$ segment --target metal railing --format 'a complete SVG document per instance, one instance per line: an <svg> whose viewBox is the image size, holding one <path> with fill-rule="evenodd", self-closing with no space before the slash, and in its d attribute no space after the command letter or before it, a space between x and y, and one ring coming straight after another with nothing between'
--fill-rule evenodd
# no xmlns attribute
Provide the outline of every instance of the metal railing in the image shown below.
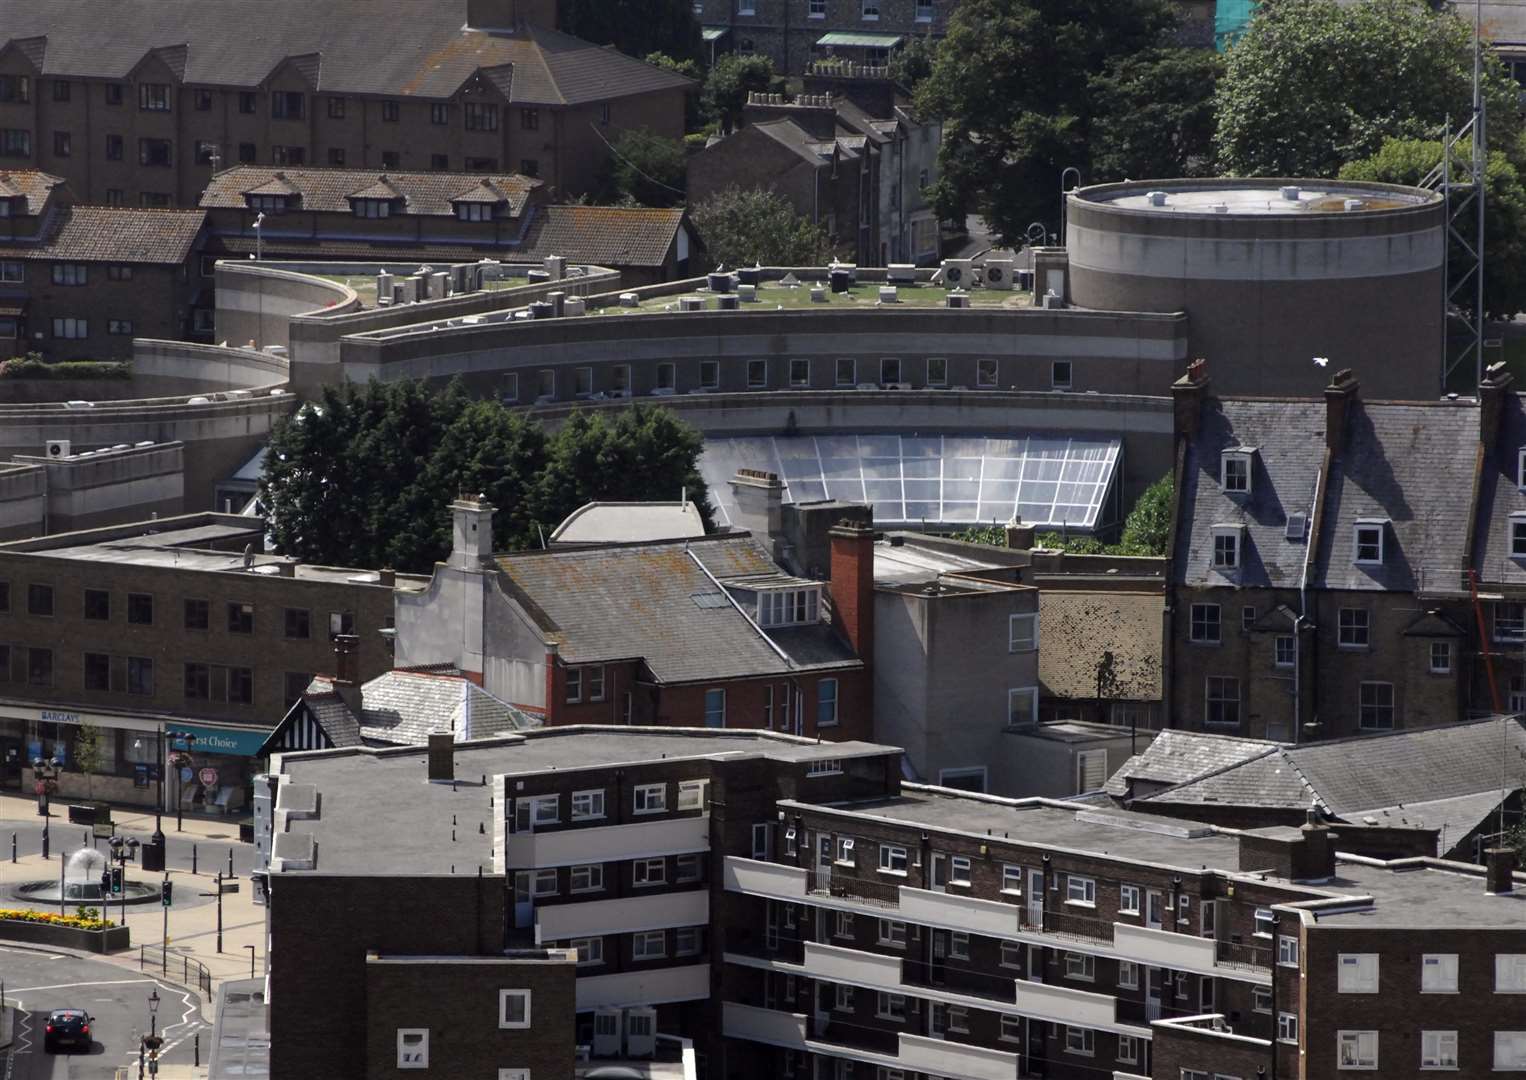
<svg viewBox="0 0 1526 1080"><path fill-rule="evenodd" d="M1465 597L1470 595L1470 569L1465 567L1425 564L1420 567L1416 584L1418 595ZM1481 593L1498 593L1503 586L1515 598L1526 594L1526 568L1511 559L1493 559L1482 562L1476 569L1478 588Z"/></svg>
<svg viewBox="0 0 1526 1080"><path fill-rule="evenodd" d="M1240 968L1257 969L1271 969L1273 960L1272 948L1265 946L1247 945L1237 941L1215 941L1217 963Z"/></svg>
<svg viewBox="0 0 1526 1080"><path fill-rule="evenodd" d="M899 907L899 887L898 883L860 877L846 868L835 867L829 872L814 868L807 870L807 888L809 892L856 899L891 908Z"/></svg>
<svg viewBox="0 0 1526 1080"><path fill-rule="evenodd" d="M161 976L193 989L199 990L205 1001L209 1001L212 993L212 975L204 965L185 954L173 954L159 946L144 944L140 946L140 971L158 971Z"/></svg>

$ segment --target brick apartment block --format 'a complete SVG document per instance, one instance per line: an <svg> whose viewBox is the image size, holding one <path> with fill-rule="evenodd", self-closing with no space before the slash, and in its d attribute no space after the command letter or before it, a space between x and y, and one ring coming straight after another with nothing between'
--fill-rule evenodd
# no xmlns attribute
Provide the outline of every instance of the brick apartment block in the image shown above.
<svg viewBox="0 0 1526 1080"><path fill-rule="evenodd" d="M555 30L555 0L461 0L439 4L345 0L315 4L284 0L256 5L149 0L113 4L5 0L0 10L0 163L43 170L67 179L83 202L193 208L216 169L237 163L419 171L519 172L540 178L557 191L575 195L590 188L619 132L644 128L671 137L681 136L689 80Z"/></svg>

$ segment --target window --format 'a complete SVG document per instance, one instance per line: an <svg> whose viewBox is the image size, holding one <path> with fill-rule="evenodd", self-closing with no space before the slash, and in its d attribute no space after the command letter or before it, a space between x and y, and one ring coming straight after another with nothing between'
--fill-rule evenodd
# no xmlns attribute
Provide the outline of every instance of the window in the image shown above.
<svg viewBox="0 0 1526 1080"><path fill-rule="evenodd" d="M256 162L257 158L257 144L249 142L239 142L237 152L238 162L245 164L252 164Z"/></svg>
<svg viewBox="0 0 1526 1080"><path fill-rule="evenodd" d="M903 847L885 844L881 844L879 848L879 871L903 875L907 873L908 861L907 849Z"/></svg>
<svg viewBox="0 0 1526 1080"><path fill-rule="evenodd" d="M876 996L876 1014L879 1018L897 1021L904 1021L906 1000L904 995L884 992L879 992Z"/></svg>
<svg viewBox="0 0 1526 1080"><path fill-rule="evenodd" d="M465 130L472 131L496 132L499 126L499 110L497 104L487 103L473 103L469 102L463 105L463 117Z"/></svg>
<svg viewBox="0 0 1526 1080"><path fill-rule="evenodd" d="M683 781L679 782L677 805L678 811L695 810L704 810L705 796L708 781Z"/></svg>
<svg viewBox="0 0 1526 1080"><path fill-rule="evenodd" d="M1496 1071L1509 1070L1517 1071L1526 1070L1526 1031L1495 1031L1494 1036L1494 1059L1493 1066Z"/></svg>
<svg viewBox="0 0 1526 1080"><path fill-rule="evenodd" d="M1494 627L1493 632L1495 641L1499 642L1520 643L1526 639L1526 604L1519 602L1499 602L1494 605L1493 612Z"/></svg>
<svg viewBox="0 0 1526 1080"><path fill-rule="evenodd" d="M110 594L108 590L84 589L84 618L88 620L103 621L110 620Z"/></svg>
<svg viewBox="0 0 1526 1080"><path fill-rule="evenodd" d="M1274 666L1280 668L1292 668L1295 663L1295 638L1291 635L1279 635L1274 638Z"/></svg>
<svg viewBox="0 0 1526 1080"><path fill-rule="evenodd" d="M833 758L813 760L807 764L807 777L835 775L842 773L841 759Z"/></svg>
<svg viewBox="0 0 1526 1080"><path fill-rule="evenodd" d="M586 668L585 670L588 694L588 701L593 702L600 702L605 699L604 682L605 670L602 666ZM353 629L346 632L353 632Z"/></svg>
<svg viewBox="0 0 1526 1080"><path fill-rule="evenodd" d="M71 133L64 131L54 131L53 136L53 154L58 157L72 157L72 138Z"/></svg>
<svg viewBox="0 0 1526 1080"><path fill-rule="evenodd" d="M209 630L209 604L207 600L193 599L187 599L184 603L184 628L188 630Z"/></svg>
<svg viewBox="0 0 1526 1080"><path fill-rule="evenodd" d="M1280 1042L1297 1043L1298 1039L1298 1018L1296 1014L1282 1011L1278 1016L1277 1029L1277 1037Z"/></svg>
<svg viewBox="0 0 1526 1080"><path fill-rule="evenodd" d="M397 1033L397 1069L428 1069L428 1030L416 1028L398 1028Z"/></svg>
<svg viewBox="0 0 1526 1080"><path fill-rule="evenodd" d="M998 367L996 359L977 359L977 387L984 388L993 388L997 385L998 377Z"/></svg>
<svg viewBox="0 0 1526 1080"><path fill-rule="evenodd" d="M1066 391L1072 389L1072 376L1073 366L1070 360L1058 360L1051 363L1051 381L1052 389Z"/></svg>
<svg viewBox="0 0 1526 1080"><path fill-rule="evenodd" d="M227 607L227 628L229 633L242 634L252 634L254 626L254 612L252 604L237 602L228 602Z"/></svg>
<svg viewBox="0 0 1526 1080"><path fill-rule="evenodd" d="M0 74L0 103L17 104L23 104L30 102L30 77L25 75L12 75Z"/></svg>
<svg viewBox="0 0 1526 1080"><path fill-rule="evenodd" d="M126 662L127 678L127 693L136 695L149 696L153 695L153 662L151 658L128 657Z"/></svg>
<svg viewBox="0 0 1526 1080"><path fill-rule="evenodd" d="M1140 911L1141 890L1138 885L1128 884L1123 884L1120 888L1119 913L1138 915Z"/></svg>
<svg viewBox="0 0 1526 1080"><path fill-rule="evenodd" d="M836 841L836 847L835 862L840 865L855 866L856 860L854 855L855 839L851 837L839 836Z"/></svg>
<svg viewBox="0 0 1526 1080"><path fill-rule="evenodd" d="M51 268L51 276L53 285L68 286L83 286L88 284L88 268L85 264L69 263L54 263Z"/></svg>
<svg viewBox="0 0 1526 1080"><path fill-rule="evenodd" d="M430 107L430 118L431 124L438 126L445 126L449 124L449 103L433 103Z"/></svg>
<svg viewBox="0 0 1526 1080"><path fill-rule="evenodd" d="M141 83L139 88L140 111L170 112L170 88L167 84L149 83Z"/></svg>
<svg viewBox="0 0 1526 1080"><path fill-rule="evenodd" d="M52 686L53 676L53 653L51 649L41 648L28 648L27 652L28 662L28 671L27 680L29 685L44 687Z"/></svg>
<svg viewBox="0 0 1526 1080"><path fill-rule="evenodd" d="M108 334L116 335L131 336L134 332L134 325L131 321L116 319L109 319L107 323L108 329Z"/></svg>
<svg viewBox="0 0 1526 1080"><path fill-rule="evenodd" d="M762 591L758 595L756 619L761 627L769 627L782 625L813 624L819 621L820 607L819 588Z"/></svg>
<svg viewBox="0 0 1526 1080"><path fill-rule="evenodd" d="M1370 643L1370 613L1364 609L1341 608L1338 614L1338 643L1341 648L1367 648Z"/></svg>
<svg viewBox="0 0 1526 1080"><path fill-rule="evenodd" d="M310 639L310 612L305 609L286 608L284 614L284 627L286 639L305 640Z"/></svg>
<svg viewBox="0 0 1526 1080"><path fill-rule="evenodd" d="M127 597L127 623L134 625L153 625L153 598L151 594L129 593Z"/></svg>
<svg viewBox="0 0 1526 1080"><path fill-rule="evenodd" d="M531 991L527 989L500 989L499 1016L499 1025L501 1029L527 1029L531 1027Z"/></svg>
<svg viewBox="0 0 1526 1080"><path fill-rule="evenodd" d="M675 881L679 883L691 883L700 881L703 876L703 869L702 856L697 853L689 853L676 856L676 868Z"/></svg>
<svg viewBox="0 0 1526 1080"><path fill-rule="evenodd" d="M1424 954L1422 958L1421 993L1454 993L1458 991L1458 954Z"/></svg>
<svg viewBox="0 0 1526 1080"><path fill-rule="evenodd" d="M1065 957L1066 974L1067 978L1089 981L1095 981L1095 958L1090 954L1066 952Z"/></svg>
<svg viewBox="0 0 1526 1080"><path fill-rule="evenodd" d="M853 1011L855 1007L855 987L849 984L837 983L834 988L834 1009L841 1011Z"/></svg>
<svg viewBox="0 0 1526 1080"><path fill-rule="evenodd" d="M766 823L753 823L751 831L751 857L756 860L767 861L770 857L772 849L771 836L771 824Z"/></svg>
<svg viewBox="0 0 1526 1080"><path fill-rule="evenodd" d="M838 722L838 680L834 678L823 678L817 682L817 727L835 727Z"/></svg>
<svg viewBox="0 0 1526 1080"><path fill-rule="evenodd" d="M353 217L369 219L381 219L390 217L392 206L391 201L386 199L360 198L350 199ZM386 167L394 168L398 166L394 164Z"/></svg>
<svg viewBox="0 0 1526 1080"><path fill-rule="evenodd" d="M1281 966L1296 968L1299 966L1299 940L1296 936L1278 935L1278 952L1277 963Z"/></svg>
<svg viewBox="0 0 1526 1080"><path fill-rule="evenodd" d="M539 129L539 114L538 109L529 108L520 109L521 129L527 131L534 131Z"/></svg>
<svg viewBox="0 0 1526 1080"><path fill-rule="evenodd" d="M105 156L107 160L116 161L124 160L124 141L122 136L118 134L106 134L105 139Z"/></svg>
<svg viewBox="0 0 1526 1080"><path fill-rule="evenodd" d="M702 950L703 946L704 928L699 926L678 927L675 931L675 956L681 957L698 955Z"/></svg>
<svg viewBox="0 0 1526 1080"><path fill-rule="evenodd" d="M381 104L381 119L385 122L398 122L399 118L399 103L395 101L383 101Z"/></svg>
<svg viewBox="0 0 1526 1080"><path fill-rule="evenodd" d="M1257 908L1254 914L1254 935L1269 938L1273 935L1276 923L1276 916L1269 908Z"/></svg>
<svg viewBox="0 0 1526 1080"><path fill-rule="evenodd" d="M1205 680L1205 723L1210 725L1231 726L1238 726L1240 719L1240 690L1239 679L1235 677L1209 676Z"/></svg>
<svg viewBox="0 0 1526 1080"><path fill-rule="evenodd" d="M141 166L168 167L172 162L172 144L168 139L139 138L139 158Z"/></svg>
<svg viewBox="0 0 1526 1080"><path fill-rule="evenodd" d="M537 159L525 158L521 160L519 170L522 175L533 178L539 176L539 164ZM472 167L473 161L478 159L467 158L467 164L469 171Z"/></svg>
<svg viewBox="0 0 1526 1080"><path fill-rule="evenodd" d="M1251 454L1247 451L1224 451L1221 456L1221 487L1226 493L1247 494L1251 491Z"/></svg>
<svg viewBox="0 0 1526 1080"><path fill-rule="evenodd" d="M719 362L713 361L700 361L700 388L708 390L717 390L719 386Z"/></svg>
<svg viewBox="0 0 1526 1080"><path fill-rule="evenodd" d="M1221 622L1220 605L1211 603L1193 603L1190 610L1190 639L1193 643L1218 644L1221 640Z"/></svg>
<svg viewBox="0 0 1526 1080"><path fill-rule="evenodd" d="M850 387L854 385L856 376L855 361L851 358L838 357L834 363L834 382L837 387Z"/></svg>
<svg viewBox="0 0 1526 1080"><path fill-rule="evenodd" d="M1139 1042L1136 1037L1120 1035L1118 1039L1118 1059L1120 1063L1137 1064L1139 1059ZM926 0L928 8L930 12L930 0ZM919 1L919 11L921 5Z"/></svg>
<svg viewBox="0 0 1526 1080"><path fill-rule="evenodd" d="M789 363L789 385L793 387L810 387L810 360L792 359Z"/></svg>
<svg viewBox="0 0 1526 1080"><path fill-rule="evenodd" d="M1457 1031L1422 1031L1421 1068L1445 1068L1454 1069L1458 1067ZM1500 1067L1496 1062L1496 1068Z"/></svg>
<svg viewBox="0 0 1526 1080"><path fill-rule="evenodd" d="M1526 954L1497 954L1495 958L1495 993L1526 993Z"/></svg>
<svg viewBox="0 0 1526 1080"><path fill-rule="evenodd" d="M642 814L664 812L667 808L666 800L667 788L665 784L638 785L633 791L633 813Z"/></svg>
<svg viewBox="0 0 1526 1080"><path fill-rule="evenodd" d="M927 360L927 386L944 386L947 382L947 358L941 357L932 357Z"/></svg>
<svg viewBox="0 0 1526 1080"><path fill-rule="evenodd" d="M1360 717L1359 721L1361 730L1391 730L1394 726L1394 685L1386 682L1362 682L1359 689Z"/></svg>
<svg viewBox="0 0 1526 1080"><path fill-rule="evenodd" d="M1120 961L1118 972L1118 987L1128 989L1137 989L1139 985L1139 967L1135 962L1127 961Z"/></svg>
<svg viewBox="0 0 1526 1080"><path fill-rule="evenodd" d="M1009 653L1035 651L1038 647L1038 614L1011 614L1009 618Z"/></svg>
<svg viewBox="0 0 1526 1080"><path fill-rule="evenodd" d="M0 260L0 283L21 283L25 281L25 268L24 263L18 260Z"/></svg>
<svg viewBox="0 0 1526 1080"><path fill-rule="evenodd" d="M101 691L106 691L110 689L110 658L107 654L93 653L85 653L84 658L84 685L86 690Z"/></svg>
<svg viewBox="0 0 1526 1080"><path fill-rule="evenodd" d="M723 688L712 688L705 691L704 706L704 723L706 727L719 728L725 726L725 714L726 693Z"/></svg>
<svg viewBox="0 0 1526 1080"><path fill-rule="evenodd" d="M518 876L518 881L523 883L523 891L532 897L546 897L555 896L559 893L558 878L558 872L554 869L545 869L531 872L521 872Z"/></svg>
<svg viewBox="0 0 1526 1080"><path fill-rule="evenodd" d="M905 922L885 919L878 919L877 924L877 943L904 949L907 943L907 931Z"/></svg>
<svg viewBox="0 0 1526 1080"><path fill-rule="evenodd" d="M1338 1035L1338 1067L1342 1069L1377 1069L1377 1047L1378 1033L1374 1031L1340 1031Z"/></svg>
<svg viewBox="0 0 1526 1080"><path fill-rule="evenodd" d="M954 885L969 886L971 882L972 863L970 857L960 856L951 856L950 861L950 872L949 883Z"/></svg>
<svg viewBox="0 0 1526 1080"><path fill-rule="evenodd" d="M1212 563L1214 569L1223 571L1239 569L1240 564L1240 545L1242 529L1238 526L1213 526L1212 531L1213 550Z"/></svg>
<svg viewBox="0 0 1526 1080"><path fill-rule="evenodd" d="M50 617L54 614L54 593L52 585L32 583L28 587L28 614L33 616Z"/></svg>
<svg viewBox="0 0 1526 1080"><path fill-rule="evenodd" d="M666 957L666 933L660 930L636 933L632 935L632 956L634 960L643 960L660 959Z"/></svg>
<svg viewBox="0 0 1526 1080"><path fill-rule="evenodd" d="M1437 641L1431 643L1429 653L1429 669L1432 674L1450 674L1453 667L1453 644L1449 641Z"/></svg>
<svg viewBox="0 0 1526 1080"><path fill-rule="evenodd" d="M1069 873L1067 880L1066 903L1090 906L1095 906L1095 896L1096 884L1095 879Z"/></svg>
<svg viewBox="0 0 1526 1080"><path fill-rule="evenodd" d="M1037 723L1038 699L1038 689L1034 687L1012 689L1008 690L1008 726L1031 725Z"/></svg>
<svg viewBox="0 0 1526 1080"><path fill-rule="evenodd" d="M559 797L554 795L521 798L516 800L516 830L525 831L543 825L557 824L560 819Z"/></svg>
<svg viewBox="0 0 1526 1080"><path fill-rule="evenodd" d="M1077 1027L1066 1025L1065 1030L1065 1049L1067 1053L1088 1056L1093 1056L1095 1052L1093 1029Z"/></svg>
<svg viewBox="0 0 1526 1080"><path fill-rule="evenodd" d="M599 108L599 124L602 126L608 126L611 121L611 106L609 102L601 102Z"/></svg>
<svg viewBox="0 0 1526 1080"><path fill-rule="evenodd" d="M1004 894L1018 896L1022 895L1023 870L1021 866L1013 864L1003 864L1002 871L1001 890Z"/></svg>
<svg viewBox="0 0 1526 1080"><path fill-rule="evenodd" d="M1381 522L1359 520L1354 527L1354 562L1358 564L1382 564L1383 558L1385 524Z"/></svg>
<svg viewBox="0 0 1526 1080"><path fill-rule="evenodd" d="M582 892L599 891L604 888L603 873L604 869L602 864L587 864L571 866L570 875L570 891L575 893Z"/></svg>
<svg viewBox="0 0 1526 1080"><path fill-rule="evenodd" d="M1365 993L1378 993L1378 954L1343 954L1338 956L1338 992L1348 994Z"/></svg>
<svg viewBox="0 0 1526 1080"><path fill-rule="evenodd" d="M826 0L808 0L808 18L824 18L826 14Z"/></svg>
<svg viewBox="0 0 1526 1080"><path fill-rule="evenodd" d="M869 21L878 20L880 12L880 7L879 0L862 0L862 18Z"/></svg>
<svg viewBox="0 0 1526 1080"><path fill-rule="evenodd" d="M759 359L747 361L747 385L749 389L766 388L767 384L767 361Z"/></svg>
<svg viewBox="0 0 1526 1080"><path fill-rule="evenodd" d="M901 363L898 357L881 358L880 365L880 384L888 386L895 385L901 383Z"/></svg>
<svg viewBox="0 0 1526 1080"><path fill-rule="evenodd" d="M599 937L573 939L569 941L568 947L576 951L578 966L595 966L604 964L603 953L604 939Z"/></svg>
<svg viewBox="0 0 1526 1080"><path fill-rule="evenodd" d="M6 129L0 128L0 156L17 157L26 157L31 155L30 131L22 129Z"/></svg>
<svg viewBox="0 0 1526 1080"><path fill-rule="evenodd" d="M1267 1014L1271 1013L1272 996L1270 988L1257 986L1252 988L1252 1003L1253 1011Z"/></svg>

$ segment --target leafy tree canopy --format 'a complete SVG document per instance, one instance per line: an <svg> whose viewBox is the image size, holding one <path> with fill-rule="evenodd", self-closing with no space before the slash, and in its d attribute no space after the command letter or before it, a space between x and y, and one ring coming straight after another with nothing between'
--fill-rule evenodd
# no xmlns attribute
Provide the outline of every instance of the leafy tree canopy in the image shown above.
<svg viewBox="0 0 1526 1080"><path fill-rule="evenodd" d="M632 56L645 56L658 51L678 60L701 56L701 35L690 0L558 0L559 26L564 32L598 44L611 44L621 51Z"/></svg>
<svg viewBox="0 0 1526 1080"><path fill-rule="evenodd" d="M771 58L756 54L727 54L718 58L705 80L701 96L701 110L706 119L718 123L723 130L731 130L739 125L749 91L767 91L775 76Z"/></svg>
<svg viewBox="0 0 1526 1080"><path fill-rule="evenodd" d="M1219 165L1235 175L1333 177L1344 164L1377 154L1385 139L1436 138L1448 116L1455 127L1471 115L1473 56L1471 27L1445 4L1439 12L1424 0L1370 0L1350 5L1331 0L1262 0L1243 36L1230 49L1217 97ZM1521 129L1516 86L1496 59L1489 57L1485 67L1489 133L1493 147L1513 146Z"/></svg>
<svg viewBox="0 0 1526 1080"><path fill-rule="evenodd" d="M1223 58L1212 50L1197 48L1170 48L1116 58L1091 82L1092 118L1091 164L1086 181L1209 176L1214 174L1215 88L1223 70Z"/></svg>
<svg viewBox="0 0 1526 1080"><path fill-rule="evenodd" d="M939 177L931 196L943 218L958 221L971 211L981 213L1004 244L1019 242L1031 221L1040 220L1057 226L1059 180L1064 167L1075 165L1088 175L1093 79L1107 70L1109 62L1162 46L1178 18L1170 0L963 0L949 19L947 34L936 50L931 72L916 91L918 113L945 120Z"/></svg>
<svg viewBox="0 0 1526 1080"><path fill-rule="evenodd" d="M732 187L718 193L692 210L692 219L710 259L716 264L732 268L757 264L777 266L819 265L828 255L828 240L821 229L796 213L790 203L780 195L760 189L744 190Z"/></svg>
<svg viewBox="0 0 1526 1080"><path fill-rule="evenodd" d="M1125 521L1119 543L1107 545L1089 536L1067 537L1058 532L1039 533L1034 540L1038 546L1080 555L1099 554L1130 556L1164 556L1169 539L1174 485L1172 474L1167 474L1149 486L1140 496ZM955 534L955 539L997 546L1005 546L1005 532L1003 526L977 526Z"/></svg>
<svg viewBox="0 0 1526 1080"><path fill-rule="evenodd" d="M1526 190L1519 167L1502 151L1490 150L1485 168L1485 250L1487 265L1484 280L1484 306L1491 318L1505 318L1526 308ZM1346 164L1339 174L1345 179L1416 185L1442 158L1442 144L1438 140L1388 139L1374 156ZM1451 163L1454 170L1463 173L1471 169L1471 153L1465 152ZM1456 265L1466 265L1467 254L1454 241L1452 255Z"/></svg>
<svg viewBox="0 0 1526 1080"><path fill-rule="evenodd" d="M929 35L918 35L910 37L903 47L893 52L889 61L890 77L900 86L912 92L932 73L937 44Z"/></svg>
<svg viewBox="0 0 1526 1080"><path fill-rule="evenodd" d="M494 544L500 551L532 547L570 512L590 499L674 499L683 487L707 515L706 491L697 471L700 435L665 412L637 405L612 419L576 414L550 437L538 423L492 400L473 399L457 382L440 392L419 381L326 387L321 399L276 425L259 488L277 550L311 562L426 571L449 553L450 538L449 502L460 492L484 494L495 505Z"/></svg>
<svg viewBox="0 0 1526 1080"><path fill-rule="evenodd" d="M686 151L682 141L661 136L646 129L624 131L613 141L614 152L605 165L598 185L601 201L606 203L652 207L670 207L683 202L686 183Z"/></svg>

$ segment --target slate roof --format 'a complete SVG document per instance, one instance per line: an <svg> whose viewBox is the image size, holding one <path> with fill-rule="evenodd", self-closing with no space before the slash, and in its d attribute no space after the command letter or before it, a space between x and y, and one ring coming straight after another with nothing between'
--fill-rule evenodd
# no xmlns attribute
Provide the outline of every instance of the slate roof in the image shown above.
<svg viewBox="0 0 1526 1080"><path fill-rule="evenodd" d="M1093 591L1039 589L1040 628L1038 670L1041 695L1052 697L1095 699L1098 665L1105 650L1113 652L1120 685L1115 696L1126 701L1155 701L1161 698L1163 594L1115 590Z"/></svg>
<svg viewBox="0 0 1526 1080"><path fill-rule="evenodd" d="M0 46L25 38L27 51L40 58L43 75L124 79L153 51L189 85L257 87L288 59L324 92L446 100L482 69L485 81L506 92L511 103L537 105L579 104L655 91L689 88L690 80L609 49L542 27L522 27L512 34L466 29L464 2L421 3L416 0L262 0L254 4L225 0L0 0Z"/></svg>
<svg viewBox="0 0 1526 1080"><path fill-rule="evenodd" d="M1519 720L1493 718L1419 729L1277 748L1270 753L1145 798L1153 803L1205 803L1302 809L1315 800L1333 814L1356 821L1371 808L1414 804L1499 791L1502 775L1508 788L1526 785L1526 731Z"/></svg>
<svg viewBox="0 0 1526 1080"><path fill-rule="evenodd" d="M55 208L44 224L40 238L35 242L0 241L0 257L26 259L143 264L181 264L189 257L205 221L205 211L89 206L64 206Z"/></svg>
<svg viewBox="0 0 1526 1080"><path fill-rule="evenodd" d="M1324 514L1308 578L1310 586L1334 589L1414 591L1424 563L1458 565L1463 557L1461 524L1469 519L1478 428L1478 407L1469 402L1422 404L1363 403L1358 397L1349 406L1346 437L1319 492ZM1326 407L1322 401L1226 400L1208 398L1202 411L1200 435L1188 443L1182 501L1187 517L1177 539L1177 580L1183 584L1289 588L1298 586L1312 522L1315 481L1323 460ZM1250 494L1227 494L1219 487L1222 451L1237 446L1254 448ZM1238 571L1216 571L1212 566L1214 525L1244 525L1245 541ZM1354 527L1358 519L1386 520L1383 564L1354 564ZM1299 510L1310 516L1301 539L1287 537L1288 517Z"/></svg>
<svg viewBox="0 0 1526 1080"><path fill-rule="evenodd" d="M663 266L684 218L684 210L628 207L570 206L539 206L533 210L522 242L515 250L515 255L529 259L538 259L551 255L561 255L578 262L609 266Z"/></svg>
<svg viewBox="0 0 1526 1080"><path fill-rule="evenodd" d="M315 676L303 699L335 746L424 744L430 731L449 729L458 741L487 738L528 730L540 726L540 720L487 693L452 667L444 666L427 669L398 669L384 673L361 686L361 715L357 718L335 690L332 677Z"/></svg>
<svg viewBox="0 0 1526 1080"><path fill-rule="evenodd" d="M0 170L0 197L26 196L27 204L23 212L27 216L35 216L41 214L53 189L65 187L66 183L64 179L36 170Z"/></svg>
<svg viewBox="0 0 1526 1080"><path fill-rule="evenodd" d="M506 195L512 215L521 215L532 193L543 181L515 174L485 175L461 173L405 173L350 169L271 167L238 164L214 175L198 204L203 208L246 208L245 194L271 191L282 194L301 193L303 211L351 213L350 197L391 198L400 195L406 200L404 214L454 217L453 199L469 193L475 201L485 181Z"/></svg>
<svg viewBox="0 0 1526 1080"><path fill-rule="evenodd" d="M780 572L756 540L746 534L689 541L503 554L495 559L532 616L569 665L641 659L659 682L678 683L787 673L811 667L858 666L860 662L827 624L770 632L768 639L727 600L695 558L718 580L775 575ZM784 650L788 660L769 646L770 639Z"/></svg>
<svg viewBox="0 0 1526 1080"><path fill-rule="evenodd" d="M1526 447L1526 414L1517 393L1503 393L1499 437L1495 446L1483 458L1473 566L1478 568L1482 581L1526 583L1526 562L1510 556L1510 522L1512 513L1526 513L1526 494L1517 487L1517 450ZM1448 564L1447 568L1461 568L1459 559ZM1461 583L1459 574L1447 584Z"/></svg>
<svg viewBox="0 0 1526 1080"><path fill-rule="evenodd" d="M1123 797L1127 791L1127 780L1133 778L1159 783L1176 785L1224 770L1270 753L1277 745L1266 741L1167 729L1160 732L1145 751L1132 757L1109 778L1103 788L1110 796Z"/></svg>
<svg viewBox="0 0 1526 1080"><path fill-rule="evenodd" d="M1507 794L1492 788L1482 792L1448 798L1352 812L1342 815L1347 820L1355 824L1370 824L1395 828L1422 828L1439 830L1437 856L1447 858L1481 823L1490 820ZM1457 853L1464 861L1473 862L1473 852Z"/></svg>

